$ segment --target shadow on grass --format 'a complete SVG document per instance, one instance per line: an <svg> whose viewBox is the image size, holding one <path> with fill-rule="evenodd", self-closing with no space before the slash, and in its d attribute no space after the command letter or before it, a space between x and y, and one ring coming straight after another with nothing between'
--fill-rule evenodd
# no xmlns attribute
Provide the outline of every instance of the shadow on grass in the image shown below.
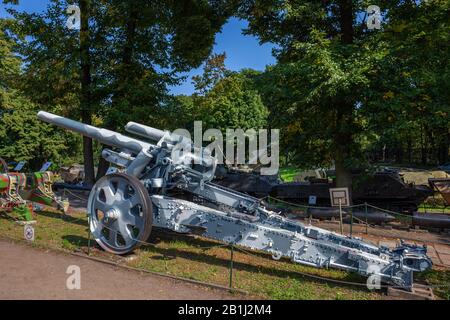
<svg viewBox="0 0 450 320"><path fill-rule="evenodd" d="M13 217L9 215L7 214L9 213L4 212L0 212L0 219L5 220L11 221L13 222L17 222L18 220Z"/></svg>
<svg viewBox="0 0 450 320"><path fill-rule="evenodd" d="M67 223L70 223L82 226L86 226L88 225L87 220L84 220L80 218L76 218L68 215L64 215L60 213L57 213L45 211L43 211L36 213L39 215L54 219L62 220Z"/></svg>
<svg viewBox="0 0 450 320"><path fill-rule="evenodd" d="M357 289L365 291L370 291L363 286L334 283L327 279L320 279L314 278L314 275L310 276L304 275L294 271L277 269L270 266L256 265L235 261L233 261L233 270L244 271L255 273L262 273L266 275L279 277L282 278L287 278L307 280L314 283L325 283L331 287L343 287ZM189 252L178 249L168 249L153 247L148 247L141 249L161 254L155 259L162 260L167 259L165 260L173 259L173 257L178 257L193 261L205 263L228 268L230 264L230 260L213 256L203 253L197 253ZM355 274L346 274L340 281L355 282L364 284L363 278ZM264 258L268 259L270 258L266 257Z"/></svg>
<svg viewBox="0 0 450 320"><path fill-rule="evenodd" d="M301 274L295 271L277 269L272 266L258 265L253 265L248 263L233 261L233 269L240 271L245 271L253 273L261 273L282 278L289 278L305 280L315 283L327 284L330 288L337 287L342 287L356 289L361 291L370 292L364 285L360 286L354 285L334 283L329 280L314 279L314 275L309 276ZM160 254L154 260L174 259L172 257L178 257L193 261L205 263L228 268L230 264L230 259L222 258L205 253L208 249L201 252L196 252L186 251L182 248L160 248L152 246L142 246L141 250ZM192 238L192 236L165 232L157 229L152 232L149 242L153 244L155 239L158 243L163 240L168 241L181 241L186 242L195 249L195 247L199 248L219 246L223 243L211 241L207 239ZM350 273L346 273L344 277L337 281L354 282L364 284L366 279L358 274ZM251 251L252 255L262 259L271 259L270 255L263 252ZM282 259L286 262L291 263L288 259Z"/></svg>
<svg viewBox="0 0 450 320"><path fill-rule="evenodd" d="M197 238L187 235L164 231L160 229L154 228L149 239L149 246L143 246L139 249L145 252L157 253L158 255L151 258L154 260L173 260L178 257L192 261L199 262L222 267L229 268L230 260L226 258L222 258L205 253L208 249L223 245L223 243ZM315 278L314 275L309 276L301 274L295 271L277 269L269 265L255 265L242 262L234 261L233 266L234 270L255 273L260 273L281 278L290 278L300 280L306 280L313 283L327 284L331 288L348 288L366 292L370 291L365 286L361 286L346 284L341 284ZM64 235L62 239L77 247L88 247L88 238L76 235ZM167 242L174 241L185 242L189 248L162 248L154 246L162 241ZM348 273L343 277L337 281L355 282L364 284L365 278L353 273ZM252 255L262 259L271 259L269 255L265 253L256 251L252 251ZM94 239L91 239L91 248L100 248ZM184 251L190 249L202 249L201 252ZM286 258L284 261L290 263Z"/></svg>
<svg viewBox="0 0 450 320"><path fill-rule="evenodd" d="M73 235L64 235L66 236L62 236L63 241L65 241L75 246L80 247L88 247L89 243L88 238L86 238L81 236ZM91 239L91 240L90 244L92 248L96 244L95 240Z"/></svg>

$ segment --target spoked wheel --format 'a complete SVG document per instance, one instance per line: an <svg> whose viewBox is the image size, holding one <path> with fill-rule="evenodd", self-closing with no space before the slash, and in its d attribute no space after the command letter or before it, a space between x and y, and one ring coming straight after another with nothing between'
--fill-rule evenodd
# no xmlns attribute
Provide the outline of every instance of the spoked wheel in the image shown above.
<svg viewBox="0 0 450 320"><path fill-rule="evenodd" d="M107 175L100 179L94 186L90 194L88 202L88 211L90 218L90 229L93 236L101 247L107 251L116 254L125 254L131 251L140 245L142 241L146 241L150 235L153 220L152 203L147 191L140 181L135 177L119 173Z"/></svg>

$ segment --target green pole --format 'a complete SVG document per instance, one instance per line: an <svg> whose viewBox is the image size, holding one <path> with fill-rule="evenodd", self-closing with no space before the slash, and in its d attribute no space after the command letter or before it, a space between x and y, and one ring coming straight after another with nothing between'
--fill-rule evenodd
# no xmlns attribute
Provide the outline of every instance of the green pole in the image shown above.
<svg viewBox="0 0 450 320"><path fill-rule="evenodd" d="M232 285L233 271L233 266L234 250L234 246L235 245L231 244L231 248L230 265L230 270L229 274L230 272L229 284L229 288L232 289Z"/></svg>

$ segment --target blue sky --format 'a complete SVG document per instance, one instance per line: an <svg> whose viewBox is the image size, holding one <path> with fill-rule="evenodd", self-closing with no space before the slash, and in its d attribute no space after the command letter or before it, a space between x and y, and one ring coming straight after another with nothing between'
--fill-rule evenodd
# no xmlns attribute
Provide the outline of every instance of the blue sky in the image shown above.
<svg viewBox="0 0 450 320"><path fill-rule="evenodd" d="M216 44L213 50L216 53L226 52L227 55L226 66L229 70L238 71L244 68L251 68L257 70L264 70L267 65L275 63L275 59L272 55L272 50L274 46L270 44L260 45L255 37L242 35L242 30L247 26L247 22L232 17L223 28L222 32L216 35ZM29 12L40 12L44 10L49 2L48 0L20 0L17 9ZM191 81L191 77L201 73L201 68L193 70L188 74L188 79L182 85L170 88L173 94L192 94L194 89ZM9 16L5 10L5 5L0 2L0 18Z"/></svg>

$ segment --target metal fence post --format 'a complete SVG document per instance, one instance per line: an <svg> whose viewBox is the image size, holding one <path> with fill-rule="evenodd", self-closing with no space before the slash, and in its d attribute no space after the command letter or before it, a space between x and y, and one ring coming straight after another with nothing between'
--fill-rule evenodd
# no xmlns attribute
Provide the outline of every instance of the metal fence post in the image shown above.
<svg viewBox="0 0 450 320"><path fill-rule="evenodd" d="M233 266L234 250L234 246L235 245L231 244L231 250L230 263L230 267L229 274L230 272L229 284L229 288L232 289L232 285L233 271Z"/></svg>
<svg viewBox="0 0 450 320"><path fill-rule="evenodd" d="M91 231L89 226L88 233L88 256L90 256L91 239Z"/></svg>
<svg viewBox="0 0 450 320"><path fill-rule="evenodd" d="M90 256L91 248L91 237L90 222L90 217L88 214L88 256Z"/></svg>
<svg viewBox="0 0 450 320"><path fill-rule="evenodd" d="M350 230L350 237L352 237L353 221L353 207L350 212L351 213L351 217Z"/></svg>
<svg viewBox="0 0 450 320"><path fill-rule="evenodd" d="M365 212L366 228L366 234L368 234L368 209L366 201L365 204Z"/></svg>

